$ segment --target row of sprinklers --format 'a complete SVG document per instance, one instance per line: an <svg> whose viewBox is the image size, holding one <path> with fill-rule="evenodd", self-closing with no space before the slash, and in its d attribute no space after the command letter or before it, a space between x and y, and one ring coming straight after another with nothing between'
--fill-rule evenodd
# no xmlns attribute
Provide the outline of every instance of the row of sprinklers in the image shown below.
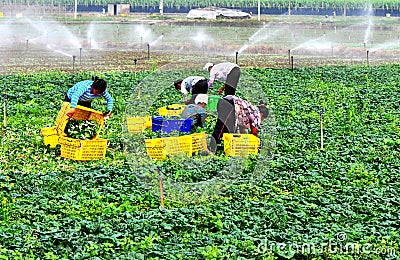
<svg viewBox="0 0 400 260"><path fill-rule="evenodd" d="M30 39L26 39L26 50L29 50L30 46L30 43L40 38L45 38L44 45L49 49L57 53L59 53L65 56L72 58L72 68L74 71L78 61L80 66L82 66L82 56L84 47L86 47L79 44L79 39L75 39L74 42L79 49L79 56L68 53L59 49L55 49L49 42L49 32L45 31L43 35ZM154 45L164 37L164 32L156 39L151 42L146 43L144 42L146 35L140 32L140 48L133 47L133 51L146 51L147 48L147 60L151 59L150 58L150 47ZM87 37L85 44L89 50L98 49L96 40L93 40L92 37ZM120 37L120 32L119 25L116 26L116 31L114 31L114 37ZM134 58L135 66L136 66L139 59ZM81 29L79 26L78 31L78 35L81 35Z"/></svg>
<svg viewBox="0 0 400 260"><path fill-rule="evenodd" d="M77 56L75 55L71 55L63 53L67 56L72 57L72 67L73 71L75 71ZM79 47L79 65L82 66L82 47ZM151 44L147 43L147 60L151 59L150 58L150 45ZM26 48L28 51L29 47L29 40L26 40ZM135 67L136 67L138 60L136 57L134 60L134 63ZM57 51L60 52L62 51Z"/></svg>

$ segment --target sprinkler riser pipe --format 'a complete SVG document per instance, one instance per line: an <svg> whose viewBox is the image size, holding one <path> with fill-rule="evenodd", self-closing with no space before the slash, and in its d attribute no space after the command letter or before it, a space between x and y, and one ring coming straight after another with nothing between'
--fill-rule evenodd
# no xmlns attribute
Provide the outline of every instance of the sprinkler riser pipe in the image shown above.
<svg viewBox="0 0 400 260"><path fill-rule="evenodd" d="M294 68L294 59L292 55L291 57L291 69L293 72Z"/></svg>
<svg viewBox="0 0 400 260"><path fill-rule="evenodd" d="M236 52L235 55L235 63L238 64L238 52Z"/></svg>

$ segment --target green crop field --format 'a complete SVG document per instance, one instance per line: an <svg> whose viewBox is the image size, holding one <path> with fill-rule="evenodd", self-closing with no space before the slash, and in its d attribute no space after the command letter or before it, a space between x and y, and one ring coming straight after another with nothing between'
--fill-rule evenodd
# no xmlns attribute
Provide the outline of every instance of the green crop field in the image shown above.
<svg viewBox="0 0 400 260"><path fill-rule="evenodd" d="M152 75L153 71L127 72L110 72L99 75L109 83L109 90L115 101L115 112L100 134L109 141L106 157L98 161L78 162L60 157L60 148L45 147L40 128L52 126L66 90L77 81L90 78L90 73L68 73L59 72L1 75L0 156L0 258L5 259L283 259L397 259L399 254L400 200L400 123L400 65L389 64L378 66L343 66L285 69L259 68L244 68L245 72L259 84L267 97L276 124L274 149L260 169L257 156L247 159L236 178L224 187L210 200L183 204L167 193L164 207L160 207L160 198L150 185L138 177L144 172L157 172L157 166L165 174L165 178L188 182L209 179L233 161L223 155L215 156L210 164L199 168L172 161L156 162L127 150L125 116L136 84ZM165 104L172 102L174 95L164 93L157 99ZM261 179L252 182L252 174L257 171L263 173ZM103 100L96 100L94 107L100 110L104 108ZM323 150L321 150L321 121L324 129ZM153 187L159 185L156 178Z"/></svg>

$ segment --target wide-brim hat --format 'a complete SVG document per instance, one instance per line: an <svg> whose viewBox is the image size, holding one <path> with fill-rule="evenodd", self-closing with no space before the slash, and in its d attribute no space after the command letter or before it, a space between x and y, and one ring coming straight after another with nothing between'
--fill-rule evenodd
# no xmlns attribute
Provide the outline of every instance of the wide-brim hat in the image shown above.
<svg viewBox="0 0 400 260"><path fill-rule="evenodd" d="M208 68L214 66L214 64L212 63L206 63L204 67L203 68L204 70L208 70Z"/></svg>
<svg viewBox="0 0 400 260"><path fill-rule="evenodd" d="M208 95L206 94L198 94L195 99L195 104L202 103L208 104Z"/></svg>

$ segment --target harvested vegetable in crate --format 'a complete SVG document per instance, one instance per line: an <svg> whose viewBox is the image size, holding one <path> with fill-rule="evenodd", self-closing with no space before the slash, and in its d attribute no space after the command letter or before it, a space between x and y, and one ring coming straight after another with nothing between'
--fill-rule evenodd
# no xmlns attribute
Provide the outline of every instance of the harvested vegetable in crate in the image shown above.
<svg viewBox="0 0 400 260"><path fill-rule="evenodd" d="M69 137L82 140L91 139L95 138L98 130L98 125L96 121L90 120L78 120L71 118L68 122L65 129L65 132L67 135Z"/></svg>

